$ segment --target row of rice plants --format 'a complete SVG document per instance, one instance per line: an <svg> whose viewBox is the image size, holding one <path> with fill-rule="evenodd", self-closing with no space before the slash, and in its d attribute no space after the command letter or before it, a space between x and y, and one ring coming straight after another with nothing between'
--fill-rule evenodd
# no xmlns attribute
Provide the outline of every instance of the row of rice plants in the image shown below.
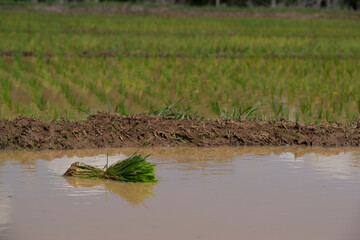
<svg viewBox="0 0 360 240"><path fill-rule="evenodd" d="M303 55L315 54L320 55L360 55L360 47L358 41L360 34L360 23L356 21L345 21L335 20L329 21L319 20L259 19L195 18L170 18L154 17L148 18L137 16L78 15L33 13L6 13L0 12L1 21L0 26L0 50L25 51L31 51L37 53L74 54L89 51L148 52L153 53L162 52L174 54L179 53L192 56L221 54L234 55L238 54L249 55L275 54L282 55L296 54Z"/></svg>
<svg viewBox="0 0 360 240"><path fill-rule="evenodd" d="M360 55L360 46L358 43L360 37L342 38L343 39L325 37L317 38L308 37L292 38L282 36L278 37L247 36L235 35L231 36L221 35L213 36L209 35L205 36L191 35L193 36L178 36L170 35L164 36L151 34L142 36L135 34L119 34L107 36L107 35L70 34L38 33L31 34L21 33L0 33L2 40L0 43L0 49L12 51L30 51L39 54L43 54L76 55L85 52L93 53L100 52L133 53L154 53L179 54L187 56L203 56L224 54L229 56L246 55L244 56L253 55L257 56L262 55L323 55L326 57L329 55ZM15 41L12 39L22 39Z"/></svg>
<svg viewBox="0 0 360 240"><path fill-rule="evenodd" d="M337 36L360 35L353 29L359 27L358 21L354 20L331 20L311 19L307 20L301 19L236 18L194 17L195 18L171 17L159 17L119 15L93 14L68 14L25 12L0 12L2 19L0 26L1 31L25 31L29 33L34 31L43 32L77 32L110 33L115 31L132 32L139 34L153 32L151 33L195 34L238 33L244 35L259 35L266 36L271 35L294 36L313 35L320 36L324 35L329 36Z"/></svg>
<svg viewBox="0 0 360 240"><path fill-rule="evenodd" d="M79 57L77 58L52 58L47 60L42 58L25 58L26 61L5 60L5 67L0 70L1 98L1 105L11 109L14 115L23 114L22 108L17 108L16 92L22 90L13 86L27 86L33 104L29 108L39 116L48 114L59 115L59 111L66 115L76 118L98 110L107 111L111 105L112 110L123 114L148 111L152 108L160 108L164 103L183 98L184 105L206 117L215 117L217 113L213 111L215 103L223 109L244 109L262 102L255 113L256 118L272 119L278 117L309 122L318 121L353 121L359 116L360 106L360 85L356 83L360 77L360 61L351 58L340 60L336 58L324 59L318 58L296 59L292 58L272 59L261 57L254 57L237 59L227 58L183 58L171 57L167 58L123 57L114 58L110 57L89 58ZM61 101L54 100L54 96ZM25 103L20 101L20 105Z"/></svg>

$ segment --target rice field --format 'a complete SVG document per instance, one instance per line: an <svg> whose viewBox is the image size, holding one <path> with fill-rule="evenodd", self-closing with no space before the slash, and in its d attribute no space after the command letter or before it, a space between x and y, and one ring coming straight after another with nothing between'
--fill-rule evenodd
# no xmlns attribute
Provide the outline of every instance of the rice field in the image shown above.
<svg viewBox="0 0 360 240"><path fill-rule="evenodd" d="M254 106L259 106L251 117L270 120L280 117L296 121L311 122L327 121L344 123L358 119L360 111L360 21L349 20L252 18L179 17L131 16L103 14L68 14L29 12L0 11L0 118L12 118L22 115L48 120L56 118L80 119L88 114L101 111L125 114L148 112L152 109L159 109L166 103L181 100L185 107L191 107L191 111L207 118L217 117L219 106L229 112Z"/></svg>

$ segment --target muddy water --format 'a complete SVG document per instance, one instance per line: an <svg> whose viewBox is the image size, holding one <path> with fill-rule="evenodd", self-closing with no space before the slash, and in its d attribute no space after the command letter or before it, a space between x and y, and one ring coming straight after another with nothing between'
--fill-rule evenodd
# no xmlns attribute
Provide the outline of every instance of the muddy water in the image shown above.
<svg viewBox="0 0 360 240"><path fill-rule="evenodd" d="M192 239L301 240L360 240L360 149L288 148L282 148L215 148L207 149L185 148L131 149L112 149L53 152L0 152L0 239L18 240L103 239ZM151 153L150 161L157 164L157 175L159 182L155 184L127 184L108 181L85 180L70 178L64 179L61 175L73 161L81 161L103 167L108 153L110 163L123 158L136 151L143 154Z"/></svg>

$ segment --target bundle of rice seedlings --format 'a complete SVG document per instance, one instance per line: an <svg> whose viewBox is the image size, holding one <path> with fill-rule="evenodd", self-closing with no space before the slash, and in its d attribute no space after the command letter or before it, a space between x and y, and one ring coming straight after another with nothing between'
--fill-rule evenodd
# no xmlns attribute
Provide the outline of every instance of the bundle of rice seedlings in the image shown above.
<svg viewBox="0 0 360 240"><path fill-rule="evenodd" d="M71 165L69 169L64 173L64 176L73 176L83 178L89 178L108 179L125 182L155 182L157 181L154 174L155 169L155 165L150 163L151 162L146 161L147 156L144 157L140 155L133 155L123 161L119 161L111 165L112 166L105 165L104 170L80 162L76 162Z"/></svg>

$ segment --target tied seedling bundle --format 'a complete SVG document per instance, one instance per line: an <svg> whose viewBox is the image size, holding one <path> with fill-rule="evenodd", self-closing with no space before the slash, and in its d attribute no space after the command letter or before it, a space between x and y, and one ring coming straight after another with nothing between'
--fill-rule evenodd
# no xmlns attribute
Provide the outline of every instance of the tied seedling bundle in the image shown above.
<svg viewBox="0 0 360 240"><path fill-rule="evenodd" d="M128 182L156 182L155 173L155 165L145 160L149 155L144 157L140 155L133 155L128 158L124 160L116 162L109 167L107 163L103 170L80 162L76 162L71 165L64 174L64 176L71 176L83 178L87 178L108 179L117 181Z"/></svg>

